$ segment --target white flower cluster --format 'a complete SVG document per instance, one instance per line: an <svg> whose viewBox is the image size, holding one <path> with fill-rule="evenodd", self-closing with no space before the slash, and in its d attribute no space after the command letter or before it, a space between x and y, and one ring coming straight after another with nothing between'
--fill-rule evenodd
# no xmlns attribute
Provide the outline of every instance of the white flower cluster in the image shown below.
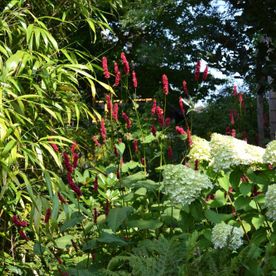
<svg viewBox="0 0 276 276"><path fill-rule="evenodd" d="M263 158L264 163L273 164L271 165L276 165L276 140L275 140L271 141L271 142L267 144L265 152Z"/></svg>
<svg viewBox="0 0 276 276"><path fill-rule="evenodd" d="M192 161L199 160L204 160L208 161L211 159L210 150L210 145L208 141L197 136L193 135L192 138L193 144L191 145L191 149L188 156Z"/></svg>
<svg viewBox="0 0 276 276"><path fill-rule="evenodd" d="M267 208L267 214L268 218L274 221L276 221L276 184L273 184L268 186L268 189L265 195L265 204Z"/></svg>
<svg viewBox="0 0 276 276"><path fill-rule="evenodd" d="M242 236L243 238L243 232L241 228L236 227L226 224L223 222L220 223L215 225L213 229L212 230L212 243L214 244L214 248L217 249L225 248L226 247L232 250L237 250L243 243Z"/></svg>
<svg viewBox="0 0 276 276"><path fill-rule="evenodd" d="M181 164L175 165L170 164L164 166L163 175L163 181L165 193L168 194L171 200L176 203L184 205L188 205L200 196L201 191L208 188L212 188L213 186L207 175L201 173L185 166Z"/></svg>
<svg viewBox="0 0 276 276"><path fill-rule="evenodd" d="M263 163L263 156L265 151L263 148L247 144L245 141L234 138L233 137L215 133L212 134L210 143L212 160L210 164L213 168L216 171L228 169L233 166L244 165L249 165Z"/></svg>

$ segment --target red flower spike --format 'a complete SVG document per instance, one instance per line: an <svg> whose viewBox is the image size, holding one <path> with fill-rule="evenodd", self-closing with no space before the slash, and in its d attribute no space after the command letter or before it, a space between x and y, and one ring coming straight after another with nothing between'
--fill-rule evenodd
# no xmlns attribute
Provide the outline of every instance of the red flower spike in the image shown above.
<svg viewBox="0 0 276 276"><path fill-rule="evenodd" d="M112 104L110 95L106 95L106 98L107 110L112 113Z"/></svg>
<svg viewBox="0 0 276 276"><path fill-rule="evenodd" d="M127 129L130 129L132 125L132 123L128 116L125 112L122 112L122 117L126 123L127 125Z"/></svg>
<svg viewBox="0 0 276 276"><path fill-rule="evenodd" d="M73 172L73 168L71 164L69 155L65 152L64 151L63 156L64 164L66 169L68 173L72 173Z"/></svg>
<svg viewBox="0 0 276 276"><path fill-rule="evenodd" d="M187 130L187 138L188 144L191 148L191 146L193 142L192 143L191 132L189 128Z"/></svg>
<svg viewBox="0 0 276 276"><path fill-rule="evenodd" d="M22 238L27 241L29 240L29 239L26 234L23 230L19 230L18 232L21 238Z"/></svg>
<svg viewBox="0 0 276 276"><path fill-rule="evenodd" d="M157 103L155 99L154 98L153 103L151 110L151 114L154 115L156 114Z"/></svg>
<svg viewBox="0 0 276 276"><path fill-rule="evenodd" d="M104 76L107 80L108 79L110 78L110 74L108 68L107 58L106 57L102 57L102 65Z"/></svg>
<svg viewBox="0 0 276 276"><path fill-rule="evenodd" d="M101 145L98 140L96 136L94 136L96 135L92 136L92 139L95 144L97 147L101 147Z"/></svg>
<svg viewBox="0 0 276 276"><path fill-rule="evenodd" d="M12 220L12 221L14 224L15 225L18 227L26 227L28 226L28 222L26 221L21 221L18 217L17 215L13 215Z"/></svg>
<svg viewBox="0 0 276 276"><path fill-rule="evenodd" d="M134 89L137 89L138 85L137 77L136 76L136 72L134 71L132 71L132 80Z"/></svg>
<svg viewBox="0 0 276 276"><path fill-rule="evenodd" d="M236 130L235 129L231 129L231 136L235 138L236 136Z"/></svg>
<svg viewBox="0 0 276 276"><path fill-rule="evenodd" d="M185 114L185 110L183 100L181 96L179 98L179 106L182 114Z"/></svg>
<svg viewBox="0 0 276 276"><path fill-rule="evenodd" d="M167 150L167 155L169 160L170 158L170 161L173 157L173 151L171 146L169 146Z"/></svg>
<svg viewBox="0 0 276 276"><path fill-rule="evenodd" d="M157 129L156 128L153 124L151 127L151 133L154 135L152 136L156 136Z"/></svg>
<svg viewBox="0 0 276 276"><path fill-rule="evenodd" d="M199 80L200 72L201 64L200 60L198 60L195 68L195 72L194 75L195 81L198 81Z"/></svg>
<svg viewBox="0 0 276 276"><path fill-rule="evenodd" d="M106 131L104 118L102 118L101 123L100 131L103 142L104 142L105 144L107 135Z"/></svg>
<svg viewBox="0 0 276 276"><path fill-rule="evenodd" d="M121 80L121 75L120 70L115 76L115 80L114 87L120 86L119 85Z"/></svg>
<svg viewBox="0 0 276 276"><path fill-rule="evenodd" d="M186 96L188 97L188 92L187 83L184 79L182 83L183 88L183 92L184 91Z"/></svg>
<svg viewBox="0 0 276 276"><path fill-rule="evenodd" d="M203 73L203 77L202 78L204 82L207 78L208 74L208 67L207 64Z"/></svg>
<svg viewBox="0 0 276 276"><path fill-rule="evenodd" d="M47 225L51 216L51 209L49 208L47 208L44 220L44 221Z"/></svg>
<svg viewBox="0 0 276 276"><path fill-rule="evenodd" d="M168 116L165 120L165 123L166 127L169 127L171 122L170 116L169 118Z"/></svg>
<svg viewBox="0 0 276 276"><path fill-rule="evenodd" d="M64 262L60 259L62 258L56 257L57 260L59 265L62 265L63 263Z"/></svg>
<svg viewBox="0 0 276 276"><path fill-rule="evenodd" d="M156 109L157 118L159 123L161 127L164 125L164 114L163 116L164 112L163 109L161 107L157 106Z"/></svg>
<svg viewBox="0 0 276 276"><path fill-rule="evenodd" d="M237 96L238 94L237 86L238 85L234 84L233 89L233 96Z"/></svg>
<svg viewBox="0 0 276 276"><path fill-rule="evenodd" d="M169 92L169 84L168 79L166 74L164 74L162 75L162 79L163 91L166 96L167 96Z"/></svg>
<svg viewBox="0 0 276 276"><path fill-rule="evenodd" d="M78 145L77 142L74 142L71 147L70 150L73 155Z"/></svg>
<svg viewBox="0 0 276 276"><path fill-rule="evenodd" d="M122 62L124 69L125 74L128 75L130 70L129 64L124 52L122 52L121 55Z"/></svg>
<svg viewBox="0 0 276 276"><path fill-rule="evenodd" d="M66 204L66 201L60 192L58 192L58 197L61 203Z"/></svg>
<svg viewBox="0 0 276 276"><path fill-rule="evenodd" d="M119 71L120 73L119 68L117 62L114 62L114 73L115 75L118 74Z"/></svg>
<svg viewBox="0 0 276 276"><path fill-rule="evenodd" d="M229 115L230 121L232 126L234 126L235 122L234 117L234 115L232 111L230 111Z"/></svg>
<svg viewBox="0 0 276 276"><path fill-rule="evenodd" d="M78 154L74 152L73 155L73 168L75 169L77 167L78 163L79 155Z"/></svg>
<svg viewBox="0 0 276 276"><path fill-rule="evenodd" d="M118 114L119 108L118 103L115 103L113 107L112 116L113 118L117 123L118 119Z"/></svg>
<svg viewBox="0 0 276 276"><path fill-rule="evenodd" d="M181 135L186 135L187 133L186 132L182 127L176 126L175 128L177 133Z"/></svg>
<svg viewBox="0 0 276 276"><path fill-rule="evenodd" d="M138 148L138 140L136 139L132 141L134 142L132 143L134 152L137 153L138 153L139 149Z"/></svg>
<svg viewBox="0 0 276 276"><path fill-rule="evenodd" d="M57 144L52 143L50 144L55 152L59 152L59 146L58 148Z"/></svg>
<svg viewBox="0 0 276 276"><path fill-rule="evenodd" d="M93 184L94 184L93 189L96 193L98 190L98 176L96 176Z"/></svg>

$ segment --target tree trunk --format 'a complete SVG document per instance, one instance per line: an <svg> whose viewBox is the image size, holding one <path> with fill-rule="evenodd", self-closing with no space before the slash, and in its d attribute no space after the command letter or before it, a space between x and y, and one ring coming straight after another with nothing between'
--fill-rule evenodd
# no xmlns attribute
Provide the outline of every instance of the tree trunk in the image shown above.
<svg viewBox="0 0 276 276"><path fill-rule="evenodd" d="M269 98L269 111L270 129L270 136L271 140L272 140L276 139L276 91L270 91Z"/></svg>
<svg viewBox="0 0 276 276"><path fill-rule="evenodd" d="M264 97L263 93L258 93L257 96L257 116L258 134L258 144L259 146L263 146L264 144Z"/></svg>

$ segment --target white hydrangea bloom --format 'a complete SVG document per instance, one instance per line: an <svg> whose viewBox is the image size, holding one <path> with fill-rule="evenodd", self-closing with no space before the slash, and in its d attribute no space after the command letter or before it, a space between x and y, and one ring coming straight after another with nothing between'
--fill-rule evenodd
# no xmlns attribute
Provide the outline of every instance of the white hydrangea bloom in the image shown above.
<svg viewBox="0 0 276 276"><path fill-rule="evenodd" d="M212 188L213 186L207 175L201 173L185 166L181 164L175 165L170 164L164 166L163 175L163 181L165 193L168 194L171 200L176 203L184 205L188 205L200 196L201 191L208 188Z"/></svg>
<svg viewBox="0 0 276 276"><path fill-rule="evenodd" d="M263 157L264 163L273 164L271 165L276 165L276 140L275 140L271 141L271 142L267 144L265 152Z"/></svg>
<svg viewBox="0 0 276 276"><path fill-rule="evenodd" d="M213 229L212 230L212 242L214 245L214 249L219 249L227 247L232 250L237 250L243 243L242 236L243 238L243 230L240 228L236 227L226 224L223 222L220 223L215 225Z"/></svg>
<svg viewBox="0 0 276 276"><path fill-rule="evenodd" d="M193 144L191 145L191 149L188 156L192 161L199 160L203 160L210 161L211 157L210 150L210 145L208 141L197 136L193 135L192 138Z"/></svg>
<svg viewBox="0 0 276 276"><path fill-rule="evenodd" d="M265 195L265 204L267 208L267 214L268 218L274 221L276 221L276 184L273 184L268 186L268 189Z"/></svg>
<svg viewBox="0 0 276 276"><path fill-rule="evenodd" d="M233 166L244 165L249 165L263 163L263 156L265 151L263 148L247 144L245 141L234 138L232 137L215 133L212 134L210 143L212 160L210 165L214 167L212 168L216 171L228 169Z"/></svg>

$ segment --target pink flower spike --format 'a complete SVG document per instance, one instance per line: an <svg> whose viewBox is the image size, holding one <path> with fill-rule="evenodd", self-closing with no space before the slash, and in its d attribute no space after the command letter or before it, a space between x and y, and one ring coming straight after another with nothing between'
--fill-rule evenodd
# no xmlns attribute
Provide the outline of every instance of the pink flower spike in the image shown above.
<svg viewBox="0 0 276 276"><path fill-rule="evenodd" d="M186 132L182 127L176 126L175 128L177 133L181 135L186 135L187 133Z"/></svg>
<svg viewBox="0 0 276 276"><path fill-rule="evenodd" d="M188 97L188 92L187 83L184 79L182 83L183 90L186 96Z"/></svg>
<svg viewBox="0 0 276 276"><path fill-rule="evenodd" d="M191 136L191 131L188 127L187 132L187 136L188 144L191 148L192 143L193 144Z"/></svg>
<svg viewBox="0 0 276 276"><path fill-rule="evenodd" d="M59 152L59 146L58 148L57 144L52 143L50 144L55 152Z"/></svg>
<svg viewBox="0 0 276 276"><path fill-rule="evenodd" d="M195 72L194 75L195 81L198 81L199 80L200 72L201 64L200 60L198 60L195 68Z"/></svg>
<svg viewBox="0 0 276 276"><path fill-rule="evenodd" d="M126 75L128 75L130 70L129 64L126 57L124 52L122 52L121 55L122 62L124 67L124 71Z"/></svg>
<svg viewBox="0 0 276 276"><path fill-rule="evenodd" d="M73 168L75 169L77 167L78 163L79 155L78 154L74 152L73 155Z"/></svg>
<svg viewBox="0 0 276 276"><path fill-rule="evenodd" d="M151 114L154 115L156 114L156 111L157 103L155 98L153 101L153 104L151 110Z"/></svg>
<svg viewBox="0 0 276 276"><path fill-rule="evenodd" d="M17 215L13 215L12 220L13 223L18 227L26 227L28 226L28 222L26 221L21 221L18 217Z"/></svg>
<svg viewBox="0 0 276 276"><path fill-rule="evenodd" d="M207 78L208 74L208 67L207 64L203 73L203 78L202 78L204 82Z"/></svg>
<svg viewBox="0 0 276 276"><path fill-rule="evenodd" d="M233 96L237 96L238 95L238 91L237 86L238 85L234 84L233 89Z"/></svg>
<svg viewBox="0 0 276 276"><path fill-rule="evenodd" d="M77 142L73 142L73 143L70 149L70 150L73 155L78 145Z"/></svg>
<svg viewBox="0 0 276 276"><path fill-rule="evenodd" d="M166 96L167 96L169 92L169 84L168 79L166 74L164 74L162 75L162 79L163 91Z"/></svg>
<svg viewBox="0 0 276 276"><path fill-rule="evenodd" d="M136 72L134 71L132 71L132 80L134 89L137 89L138 85L137 77L136 76Z"/></svg>
<svg viewBox="0 0 276 276"><path fill-rule="evenodd" d="M102 57L102 65L104 76L107 80L108 79L110 78L110 74L108 68L107 58L106 57Z"/></svg>
<svg viewBox="0 0 276 276"><path fill-rule="evenodd" d="M58 197L61 203L66 204L66 201L60 192L58 192Z"/></svg>
<svg viewBox="0 0 276 276"><path fill-rule="evenodd" d="M29 240L29 239L26 234L23 230L19 230L18 232L21 238L22 238L27 241Z"/></svg>
<svg viewBox="0 0 276 276"><path fill-rule="evenodd" d="M112 104L110 95L106 95L106 99L107 109L109 112L112 112Z"/></svg>
<svg viewBox="0 0 276 276"><path fill-rule="evenodd" d="M103 142L104 144L106 141L107 135L106 131L104 118L102 118L101 123L100 131Z"/></svg>
<svg viewBox="0 0 276 276"><path fill-rule="evenodd" d="M130 129L132 125L132 123L128 116L125 112L122 112L122 117L126 123L127 125L127 129Z"/></svg>
<svg viewBox="0 0 276 276"><path fill-rule="evenodd" d="M101 145L98 140L96 136L94 136L96 135L92 136L92 139L95 144L97 147L101 147Z"/></svg>
<svg viewBox="0 0 276 276"><path fill-rule="evenodd" d="M93 189L96 193L98 190L98 176L96 176L94 180L94 184Z"/></svg>
<svg viewBox="0 0 276 276"><path fill-rule="evenodd" d="M185 110L183 100L181 96L179 98L179 106L182 114L184 115L185 114Z"/></svg>
<svg viewBox="0 0 276 276"><path fill-rule="evenodd" d="M118 119L118 114L119 108L118 103L115 103L113 107L112 116L113 118L117 123Z"/></svg>

